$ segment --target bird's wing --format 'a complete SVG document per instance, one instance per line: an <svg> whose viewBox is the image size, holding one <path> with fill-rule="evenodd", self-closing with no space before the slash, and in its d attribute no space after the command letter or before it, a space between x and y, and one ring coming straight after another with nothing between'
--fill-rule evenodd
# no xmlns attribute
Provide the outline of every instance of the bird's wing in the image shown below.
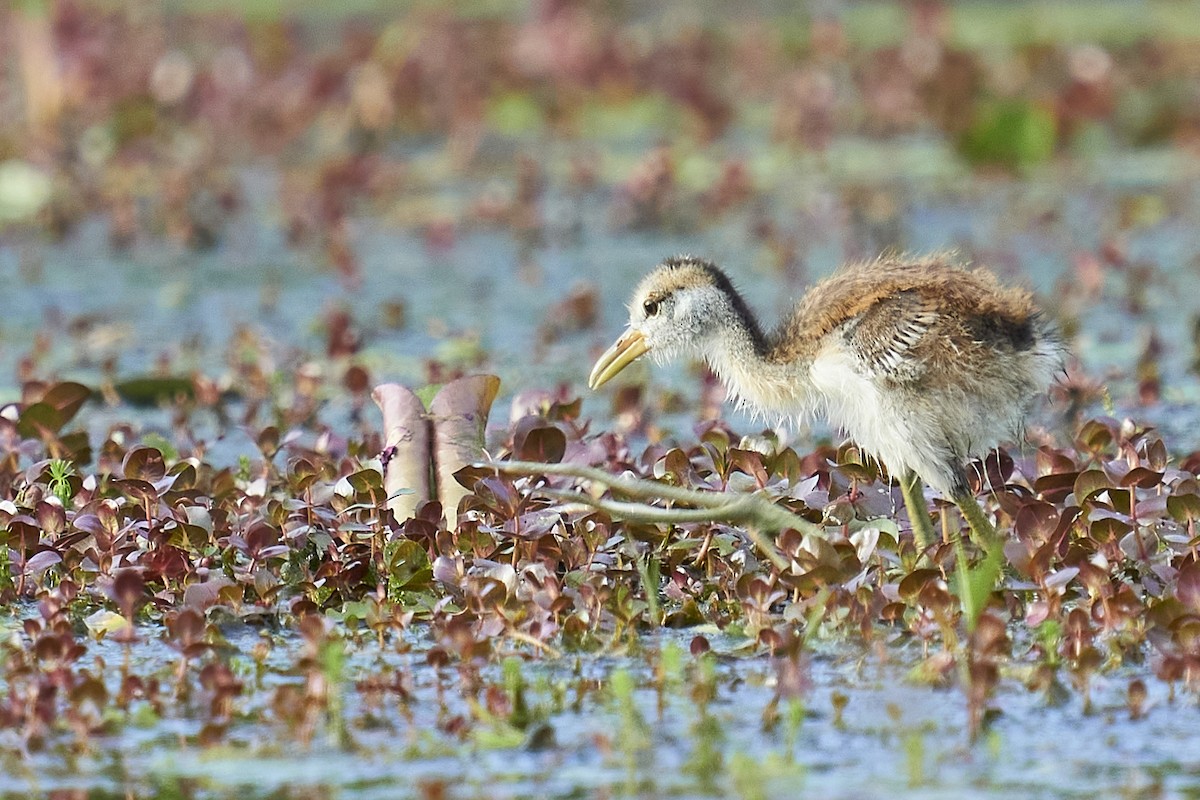
<svg viewBox="0 0 1200 800"><path fill-rule="evenodd" d="M868 375L903 382L918 379L922 371L922 363L917 350L940 318L935 302L914 290L906 290L881 299L848 321L843 331L843 336L850 352L854 353Z"/></svg>

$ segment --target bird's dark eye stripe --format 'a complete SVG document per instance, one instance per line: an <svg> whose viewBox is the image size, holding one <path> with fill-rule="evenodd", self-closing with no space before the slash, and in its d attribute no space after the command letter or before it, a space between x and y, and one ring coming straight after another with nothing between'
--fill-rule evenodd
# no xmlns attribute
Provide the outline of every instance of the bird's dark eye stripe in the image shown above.
<svg viewBox="0 0 1200 800"><path fill-rule="evenodd" d="M655 316L658 312L660 303L658 299L651 298L646 300L643 305L643 309L647 317Z"/></svg>

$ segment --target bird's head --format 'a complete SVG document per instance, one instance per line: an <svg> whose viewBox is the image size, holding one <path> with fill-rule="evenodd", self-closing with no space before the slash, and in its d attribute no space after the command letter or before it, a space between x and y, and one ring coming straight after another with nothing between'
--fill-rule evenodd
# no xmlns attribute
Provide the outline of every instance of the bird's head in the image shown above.
<svg viewBox="0 0 1200 800"><path fill-rule="evenodd" d="M726 275L711 263L687 255L666 260L640 282L629 305L629 324L617 341L597 360L589 378L589 387L595 389L607 382L635 360L648 352L659 362L681 354L704 355L722 331L726 322L736 320L750 327L757 336L757 326Z"/></svg>

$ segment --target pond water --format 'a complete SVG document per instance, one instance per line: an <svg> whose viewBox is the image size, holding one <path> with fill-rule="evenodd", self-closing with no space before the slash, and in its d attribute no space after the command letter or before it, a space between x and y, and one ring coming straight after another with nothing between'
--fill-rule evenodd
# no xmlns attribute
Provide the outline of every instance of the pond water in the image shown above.
<svg viewBox="0 0 1200 800"><path fill-rule="evenodd" d="M965 705L960 691L915 683L907 673L920 655L903 647L859 648L817 645L802 665L805 699L797 725L789 725L788 703L780 703L781 721L765 727L764 714L775 698L780 673L769 659L741 655L745 644L712 628L645 635L637 653L543 660L522 666L528 704L540 721L524 733L483 727L463 741L438 726L445 715L468 714L454 669L428 669L419 633L398 647L347 644L345 674L349 683L373 675L401 674L411 680L407 703L392 698L365 708L360 693L345 689L346 738L339 747L324 727L311 743L291 742L252 699L217 748L183 744L200 733L200 723L181 717L125 726L119 735L94 737L85 753L4 757L0 798L75 791L87 797L364 798L768 797L877 798L1194 798L1200 795L1200 742L1196 698L1151 681L1141 718L1133 720L1125 697L1133 672L1091 678L1088 709L1077 692L1054 702L1008 678L998 689L1000 713L980 742L969 745ZM261 696L280 684L304 682L294 666L301 653L296 639L237 624L225 629L226 640L252 682L254 647L270 642ZM115 691L120 664L133 663L141 673L173 671L176 656L149 637L126 653L120 645L102 641L90 649L105 662ZM685 652L696 635L708 635L716 697L702 707L693 699L699 663ZM636 687L627 702L613 697L614 673L628 673ZM655 665L674 657L682 668L657 691ZM492 664L480 672L481 683L502 682L501 668Z"/></svg>

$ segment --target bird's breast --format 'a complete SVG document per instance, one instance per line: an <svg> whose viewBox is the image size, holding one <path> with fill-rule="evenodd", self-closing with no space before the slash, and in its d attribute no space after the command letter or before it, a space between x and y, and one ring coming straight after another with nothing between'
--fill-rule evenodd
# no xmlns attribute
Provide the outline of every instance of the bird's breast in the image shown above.
<svg viewBox="0 0 1200 800"><path fill-rule="evenodd" d="M905 396L869 375L861 360L852 352L835 343L821 349L810 367L810 378L820 409L831 425L844 431L862 448L878 458L894 472L915 469L930 481L945 460L946 448L936 417L924 413Z"/></svg>
<svg viewBox="0 0 1200 800"><path fill-rule="evenodd" d="M893 437L896 421L885 412L886 403L879 386L864 373L860 362L854 355L839 347L827 347L820 352L809 367L810 379L819 400L819 408L831 424L845 431L865 447L878 451L880 444Z"/></svg>
<svg viewBox="0 0 1200 800"><path fill-rule="evenodd" d="M733 357L715 355L706 360L726 388L730 401L764 419L794 418L801 419L810 416L815 409L812 388L804 365L771 363L743 354Z"/></svg>

